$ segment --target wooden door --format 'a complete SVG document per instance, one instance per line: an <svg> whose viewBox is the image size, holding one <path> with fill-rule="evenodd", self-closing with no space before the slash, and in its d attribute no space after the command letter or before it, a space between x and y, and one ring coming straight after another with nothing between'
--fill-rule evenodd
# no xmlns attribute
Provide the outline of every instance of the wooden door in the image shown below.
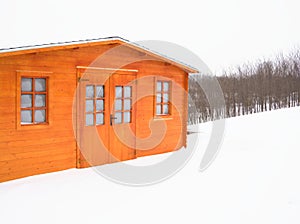
<svg viewBox="0 0 300 224"><path fill-rule="evenodd" d="M136 107L135 103L136 93L136 87L135 83L136 75L128 73L129 74L112 74L110 81L110 97L111 101L110 120L110 151L113 157L111 162L127 160L136 158L136 143L135 139L136 135Z"/></svg>
<svg viewBox="0 0 300 224"><path fill-rule="evenodd" d="M110 116L109 107L109 75L104 73L103 71L83 71L85 72L78 71L78 77L77 101L78 106L77 113L77 140L78 144L77 157L77 167L86 167L104 164L110 162L109 155L109 114Z"/></svg>
<svg viewBox="0 0 300 224"><path fill-rule="evenodd" d="M136 76L133 74L116 73L110 76L109 72L95 70L91 71L78 72L77 111L77 140L78 144L77 157L77 167L85 167L94 166L131 159L136 157L135 148L135 108L134 102L136 87L132 84Z"/></svg>

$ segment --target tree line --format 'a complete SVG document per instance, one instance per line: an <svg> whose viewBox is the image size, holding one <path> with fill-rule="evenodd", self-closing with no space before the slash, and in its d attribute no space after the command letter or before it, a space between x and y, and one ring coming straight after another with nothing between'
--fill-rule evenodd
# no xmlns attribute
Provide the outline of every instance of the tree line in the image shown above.
<svg viewBox="0 0 300 224"><path fill-rule="evenodd" d="M273 110L282 108L300 106L300 49L286 55L281 54L270 60L260 60L255 63L250 63L239 66L235 70L226 71L220 76L212 76L201 74L191 75L189 79L189 124L194 124L219 119ZM218 82L222 95L216 94Z"/></svg>

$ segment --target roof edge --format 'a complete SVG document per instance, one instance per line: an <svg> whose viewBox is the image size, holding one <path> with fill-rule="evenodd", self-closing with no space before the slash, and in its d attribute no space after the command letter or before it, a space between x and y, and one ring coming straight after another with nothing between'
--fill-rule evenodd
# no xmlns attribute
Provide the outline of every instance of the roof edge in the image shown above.
<svg viewBox="0 0 300 224"><path fill-rule="evenodd" d="M110 36L112 37L100 38L90 39L74 41L70 41L53 43L33 45L24 46L20 47L8 48L4 48L0 49L0 57L19 55L39 52L50 51L54 48L56 49L67 49L75 47L84 46L90 46L102 44L109 44L111 41L111 44L116 43L122 44L126 44L130 47L140 51L145 51L152 56L157 57L164 61L166 61L179 67L186 71L188 73L199 73L198 69L195 68L183 62L177 60L173 58L150 49L137 43L129 41L129 40L122 38L118 36Z"/></svg>

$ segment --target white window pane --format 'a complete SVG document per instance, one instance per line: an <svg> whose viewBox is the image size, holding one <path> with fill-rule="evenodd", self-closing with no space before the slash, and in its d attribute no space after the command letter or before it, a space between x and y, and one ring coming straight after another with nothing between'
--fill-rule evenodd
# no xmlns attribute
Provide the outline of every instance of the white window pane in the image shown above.
<svg viewBox="0 0 300 224"><path fill-rule="evenodd" d="M132 87L131 86L128 86L124 87L124 97L127 98L131 97L132 93Z"/></svg>
<svg viewBox="0 0 300 224"><path fill-rule="evenodd" d="M31 124L32 122L32 111L30 110L22 110L21 113L21 123L24 124Z"/></svg>
<svg viewBox="0 0 300 224"><path fill-rule="evenodd" d="M163 90L164 92L168 92L169 90L169 82L164 82L163 85Z"/></svg>
<svg viewBox="0 0 300 224"><path fill-rule="evenodd" d="M86 114L86 126L93 126L94 124L94 115L92 114Z"/></svg>
<svg viewBox="0 0 300 224"><path fill-rule="evenodd" d="M169 94L163 94L163 102L169 102Z"/></svg>
<svg viewBox="0 0 300 224"><path fill-rule="evenodd" d="M119 112L115 113L116 120L115 118L114 122L115 124L119 124L122 123L122 112Z"/></svg>
<svg viewBox="0 0 300 224"><path fill-rule="evenodd" d="M156 98L156 102L159 103L161 103L161 95L162 94L158 93Z"/></svg>
<svg viewBox="0 0 300 224"><path fill-rule="evenodd" d="M131 100L129 99L125 99L124 102L124 110L130 110L131 108Z"/></svg>
<svg viewBox="0 0 300 224"><path fill-rule="evenodd" d="M46 90L46 79L44 78L39 78L35 79L35 91L40 92L45 92Z"/></svg>
<svg viewBox="0 0 300 224"><path fill-rule="evenodd" d="M131 112L124 112L124 123L130 123L131 121Z"/></svg>
<svg viewBox="0 0 300 224"><path fill-rule="evenodd" d="M46 115L45 110L36 110L35 113L35 123L41 123L46 122Z"/></svg>
<svg viewBox="0 0 300 224"><path fill-rule="evenodd" d="M161 114L161 105L156 105L156 114Z"/></svg>
<svg viewBox="0 0 300 224"><path fill-rule="evenodd" d="M156 88L157 92L161 92L162 90L162 82L158 81L157 83L157 87Z"/></svg>
<svg viewBox="0 0 300 224"><path fill-rule="evenodd" d="M94 114L86 114L85 117L85 125L88 126L93 126L94 124Z"/></svg>
<svg viewBox="0 0 300 224"><path fill-rule="evenodd" d="M104 86L102 85L100 86L96 86L96 97L99 98L103 98L104 96Z"/></svg>
<svg viewBox="0 0 300 224"><path fill-rule="evenodd" d="M21 97L21 108L28 108L32 107L32 95L26 94L22 94Z"/></svg>
<svg viewBox="0 0 300 224"><path fill-rule="evenodd" d="M93 98L94 96L94 86L90 85L89 85L87 86L86 87L86 98Z"/></svg>
<svg viewBox="0 0 300 224"><path fill-rule="evenodd" d="M96 125L100 125L104 124L104 114L102 113L97 113L96 116Z"/></svg>
<svg viewBox="0 0 300 224"><path fill-rule="evenodd" d="M115 109L116 111L121 110L122 110L122 100L115 100Z"/></svg>
<svg viewBox="0 0 300 224"><path fill-rule="evenodd" d="M104 109L104 100L96 100L96 111L103 111Z"/></svg>
<svg viewBox="0 0 300 224"><path fill-rule="evenodd" d="M115 89L115 98L122 98L123 95L122 91L122 87L120 86L116 86Z"/></svg>
<svg viewBox="0 0 300 224"><path fill-rule="evenodd" d="M92 100L86 100L86 112L93 112L94 110L94 101Z"/></svg>
<svg viewBox="0 0 300 224"><path fill-rule="evenodd" d="M44 94L37 94L39 95L35 95L35 107L42 107L46 106L46 95Z"/></svg>
<svg viewBox="0 0 300 224"><path fill-rule="evenodd" d="M168 104L164 104L163 107L163 114L169 114L169 108Z"/></svg>
<svg viewBox="0 0 300 224"><path fill-rule="evenodd" d="M32 79L30 78L22 78L21 81L21 90L24 92L31 92L32 90Z"/></svg>

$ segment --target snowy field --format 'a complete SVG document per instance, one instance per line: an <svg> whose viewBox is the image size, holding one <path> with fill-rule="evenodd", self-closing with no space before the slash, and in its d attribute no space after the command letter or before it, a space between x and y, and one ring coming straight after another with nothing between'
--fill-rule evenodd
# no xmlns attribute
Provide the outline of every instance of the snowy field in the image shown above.
<svg viewBox="0 0 300 224"><path fill-rule="evenodd" d="M3 183L0 183L0 209L1 223L6 224L13 223L20 224L93 223L163 223L248 224L300 224L300 108L292 108L241 117L226 119L226 131L221 150L216 159L208 169L203 172L199 172L199 165L210 135L210 123L199 125L199 133L189 135L189 141L193 141L196 135L199 135L198 149L187 165L173 177L161 183L145 187L132 187L115 184L98 175L91 169L72 169L60 172L30 177ZM134 162L140 164L162 159L169 154L165 154L138 159ZM195 130L196 126L188 128Z"/></svg>

